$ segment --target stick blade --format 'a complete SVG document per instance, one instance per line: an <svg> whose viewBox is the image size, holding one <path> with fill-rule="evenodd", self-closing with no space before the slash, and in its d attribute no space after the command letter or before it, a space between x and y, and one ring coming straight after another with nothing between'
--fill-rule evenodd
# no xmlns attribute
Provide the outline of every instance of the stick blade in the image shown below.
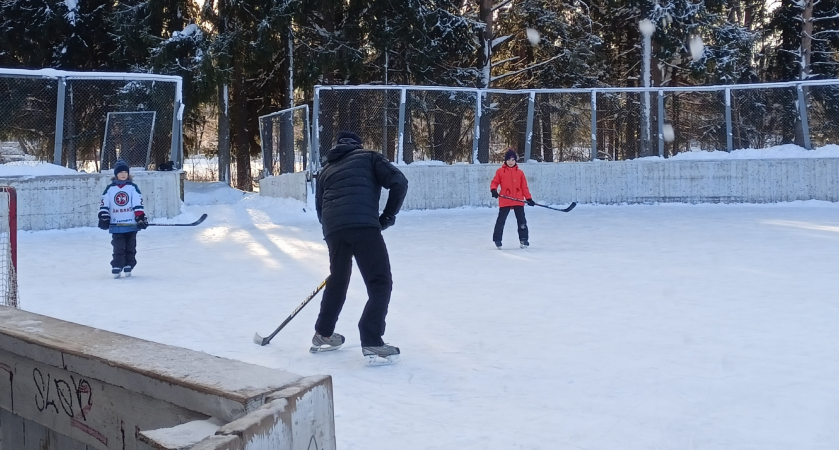
<svg viewBox="0 0 840 450"><path fill-rule="evenodd" d="M194 221L194 225L196 225L200 224L206 219L208 215L205 213L206 214L202 214L199 219L195 222Z"/></svg>
<svg viewBox="0 0 840 450"><path fill-rule="evenodd" d="M260 336L258 333L255 333L254 339L254 343L261 346L265 346L268 342L269 340Z"/></svg>
<svg viewBox="0 0 840 450"><path fill-rule="evenodd" d="M568 212L575 208L576 204L576 202L572 202L567 208L563 209L561 211Z"/></svg>

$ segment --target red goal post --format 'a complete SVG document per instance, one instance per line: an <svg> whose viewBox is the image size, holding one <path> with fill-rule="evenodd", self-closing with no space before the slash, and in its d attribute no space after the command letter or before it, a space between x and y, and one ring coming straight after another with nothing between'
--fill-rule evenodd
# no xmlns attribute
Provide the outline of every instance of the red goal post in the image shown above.
<svg viewBox="0 0 840 450"><path fill-rule="evenodd" d="M8 186L0 186L0 305L19 308L19 300L17 278L17 198L15 188Z"/></svg>

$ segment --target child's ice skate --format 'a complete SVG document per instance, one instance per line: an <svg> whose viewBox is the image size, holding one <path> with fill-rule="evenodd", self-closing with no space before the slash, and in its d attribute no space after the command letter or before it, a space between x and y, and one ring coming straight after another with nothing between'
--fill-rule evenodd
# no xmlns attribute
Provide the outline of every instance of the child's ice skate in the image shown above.
<svg viewBox="0 0 840 450"><path fill-rule="evenodd" d="M125 275L125 277L131 277L132 267L130 266L125 266L123 269L123 271Z"/></svg>
<svg viewBox="0 0 840 450"><path fill-rule="evenodd" d="M111 272L114 278L117 279L121 277L121 273L122 269L118 268L112 268Z"/></svg>
<svg viewBox="0 0 840 450"><path fill-rule="evenodd" d="M520 248L525 249L529 247L529 242L526 240L520 240Z"/></svg>

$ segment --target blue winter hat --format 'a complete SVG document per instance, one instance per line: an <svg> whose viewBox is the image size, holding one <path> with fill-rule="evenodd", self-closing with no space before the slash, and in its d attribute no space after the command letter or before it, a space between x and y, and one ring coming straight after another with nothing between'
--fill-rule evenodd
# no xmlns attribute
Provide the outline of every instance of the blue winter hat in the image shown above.
<svg viewBox="0 0 840 450"><path fill-rule="evenodd" d="M124 160L120 159L115 163L114 168L114 173L115 177L118 173L125 171L123 172L130 172L129 167L129 166Z"/></svg>
<svg viewBox="0 0 840 450"><path fill-rule="evenodd" d="M361 145L361 138L355 133L348 131L339 131L336 136L336 140L337 144L352 144Z"/></svg>
<svg viewBox="0 0 840 450"><path fill-rule="evenodd" d="M505 161L506 161L510 159L518 159L518 156L516 152L512 149L508 149L505 154Z"/></svg>

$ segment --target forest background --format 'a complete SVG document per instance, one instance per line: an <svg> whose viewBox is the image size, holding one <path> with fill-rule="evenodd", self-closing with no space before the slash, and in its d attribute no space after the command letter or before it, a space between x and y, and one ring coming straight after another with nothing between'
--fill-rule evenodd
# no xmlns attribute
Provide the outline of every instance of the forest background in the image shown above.
<svg viewBox="0 0 840 450"><path fill-rule="evenodd" d="M155 0L0 0L0 67L15 68L156 73L178 75L184 78L184 154L217 156L220 145L227 145L238 166L247 167L251 156L260 154L258 116L296 105L311 104L314 85L359 84L436 85L503 89L622 87L642 86L642 38L638 22L649 18L657 27L652 37L651 86L719 85L833 78L838 76L838 0L660 0L389 0ZM699 36L706 47L701 58L692 58L690 42ZM540 34L535 46L528 40L528 28Z"/></svg>

